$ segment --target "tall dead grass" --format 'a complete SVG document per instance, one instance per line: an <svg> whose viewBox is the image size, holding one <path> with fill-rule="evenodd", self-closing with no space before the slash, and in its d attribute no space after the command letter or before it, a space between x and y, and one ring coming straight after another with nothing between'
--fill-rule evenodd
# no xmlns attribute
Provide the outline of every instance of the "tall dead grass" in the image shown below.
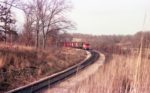
<svg viewBox="0 0 150 93"><path fill-rule="evenodd" d="M62 93L150 93L150 53L149 49L143 49L141 48L137 50L139 51L132 50L132 53L129 54L125 56L123 55L112 54L112 59L99 69L96 74L90 77L86 80L81 82L77 85L72 87L66 92L59 92Z"/></svg>

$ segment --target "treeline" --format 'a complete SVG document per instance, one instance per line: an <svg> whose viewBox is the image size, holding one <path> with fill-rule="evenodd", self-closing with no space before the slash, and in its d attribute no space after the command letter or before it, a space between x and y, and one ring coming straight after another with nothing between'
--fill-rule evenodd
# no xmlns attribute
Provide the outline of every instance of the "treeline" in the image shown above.
<svg viewBox="0 0 150 93"><path fill-rule="evenodd" d="M21 44L29 46L34 46L37 48L41 48L45 49L47 47L51 45L57 45L64 39L69 38L69 36L66 32L67 30L74 29L74 25L72 21L71 20L67 18L67 12L69 12L70 11L72 6L71 5L69 1L65 0L31 0L27 1L19 0L4 0L4 2L1 1L0 4L0 41L2 42L14 44L15 43ZM14 8L18 8L22 10L24 12L25 18L24 16L25 21L24 28L23 26L23 31L18 31L16 27L16 18L13 16L18 14L13 14L16 12L12 12Z"/></svg>
<svg viewBox="0 0 150 93"><path fill-rule="evenodd" d="M79 38L83 38L84 41L89 42L92 48L98 50L106 52L115 53L120 53L118 54L122 53L125 54L130 52L130 49L136 49L141 47L141 43L143 48L150 48L150 32L148 31L143 31L145 32L140 31L133 35L93 35L77 34L73 34L74 37Z"/></svg>
<svg viewBox="0 0 150 93"><path fill-rule="evenodd" d="M20 44L28 46L33 46L37 48L41 48L44 49L51 46L51 45L55 46L59 46L60 42L67 41L71 40L72 37L83 38L85 41L90 42L92 48L99 50L110 51L114 51L118 49L123 50L121 49L139 48L142 43L142 47L148 48L150 47L149 42L150 44L150 32L139 32L134 35L98 35L94 35L74 34L72 35L65 32L75 28L74 24L69 18L68 20L67 14L71 9L72 6L68 0L31 0L27 1L19 0L4 0L4 2L0 0L0 42L3 43L3 42L7 43L16 44ZM16 25L17 21L15 16L15 12L13 12L14 8L12 7L18 8L24 12L24 15L25 23L22 31L19 31L16 27Z"/></svg>

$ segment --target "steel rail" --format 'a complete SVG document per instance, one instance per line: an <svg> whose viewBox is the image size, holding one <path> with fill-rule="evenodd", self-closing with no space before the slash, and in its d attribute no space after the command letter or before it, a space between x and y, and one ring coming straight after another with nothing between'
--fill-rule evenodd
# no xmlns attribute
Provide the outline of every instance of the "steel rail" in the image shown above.
<svg viewBox="0 0 150 93"><path fill-rule="evenodd" d="M49 86L51 86L64 79L74 74L80 70L95 62L99 57L100 56L98 52L91 50L87 51L90 52L91 56L87 59L82 62L80 62L80 63L69 68L60 72L44 78L39 80L39 81L34 82L30 84L26 85L25 86L14 89L7 92L5 93L34 93L39 91L40 90Z"/></svg>

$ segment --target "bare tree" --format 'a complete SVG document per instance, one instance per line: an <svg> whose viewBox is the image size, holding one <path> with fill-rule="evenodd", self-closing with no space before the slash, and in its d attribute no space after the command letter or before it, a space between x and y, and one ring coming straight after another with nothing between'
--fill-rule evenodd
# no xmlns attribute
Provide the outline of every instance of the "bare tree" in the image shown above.
<svg viewBox="0 0 150 93"><path fill-rule="evenodd" d="M12 39L13 35L17 35L17 32L14 30L12 29L14 28L13 24L15 24L15 19L13 19L13 17L11 16L13 16L11 11L12 5L15 1L16 0L6 0L2 3L4 4L0 4L0 20L2 24L1 26L0 24L1 30L1 35L4 33L3 39L4 38L6 44L7 38L7 33L9 37L11 42L12 42Z"/></svg>
<svg viewBox="0 0 150 93"><path fill-rule="evenodd" d="M73 26L72 22L65 17L65 13L70 9L70 7L67 2L66 0L33 0L29 3L25 5L27 5L27 8L31 8L30 9L26 9L28 12L32 10L32 12L28 14L30 14L30 16L25 16L28 17L32 17L34 20L34 22L32 22L32 26L34 26L34 29L36 33L36 45L37 49L39 47L39 43L41 42L38 42L42 39L42 47L45 48L46 46L47 41L48 37L51 37L56 38L59 32L60 31L64 31L72 28ZM42 38L39 38L41 37L42 35Z"/></svg>
<svg viewBox="0 0 150 93"><path fill-rule="evenodd" d="M24 11L25 15L25 21L24 28L22 34L23 35L19 38L23 38L22 39L25 45L31 45L35 44L34 39L35 39L34 36L34 28L36 27L33 26L35 21L34 17L32 11L33 13L33 8L31 5L30 7L24 4L25 5L21 5L23 6L22 9Z"/></svg>

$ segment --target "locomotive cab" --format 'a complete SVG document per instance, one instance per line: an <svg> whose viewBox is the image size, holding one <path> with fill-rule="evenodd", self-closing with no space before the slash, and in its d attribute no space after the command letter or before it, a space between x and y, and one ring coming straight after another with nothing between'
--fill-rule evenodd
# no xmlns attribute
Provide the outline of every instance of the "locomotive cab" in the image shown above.
<svg viewBox="0 0 150 93"><path fill-rule="evenodd" d="M90 48L90 44L88 43L84 43L83 45L83 49L89 50Z"/></svg>

